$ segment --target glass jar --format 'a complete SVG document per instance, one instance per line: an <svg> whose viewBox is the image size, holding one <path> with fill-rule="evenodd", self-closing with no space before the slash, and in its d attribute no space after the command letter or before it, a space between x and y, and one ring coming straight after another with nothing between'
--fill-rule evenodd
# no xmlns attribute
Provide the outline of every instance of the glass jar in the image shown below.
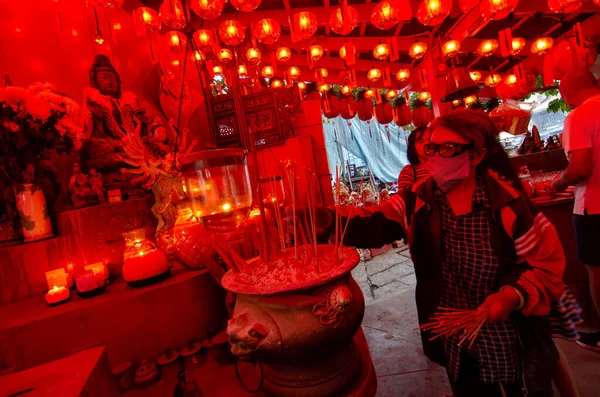
<svg viewBox="0 0 600 397"><path fill-rule="evenodd" d="M185 190L195 217L207 228L216 232L230 232L234 230L246 220L252 205L252 191L246 159L243 151L238 149L216 149L195 153L182 159L182 172L185 182Z"/></svg>

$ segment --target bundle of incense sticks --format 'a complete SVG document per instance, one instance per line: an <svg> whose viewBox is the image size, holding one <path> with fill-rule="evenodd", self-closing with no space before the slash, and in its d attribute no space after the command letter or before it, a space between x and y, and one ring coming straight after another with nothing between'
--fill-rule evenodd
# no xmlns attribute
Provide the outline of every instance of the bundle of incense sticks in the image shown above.
<svg viewBox="0 0 600 397"><path fill-rule="evenodd" d="M428 331L435 335L429 341L442 337L448 337L456 334L460 334L460 338L458 346L462 346L465 341L469 343L468 348L472 347L481 328L486 321L490 310L469 310L448 308L440 307L438 312L435 313L430 322L422 325L418 329Z"/></svg>

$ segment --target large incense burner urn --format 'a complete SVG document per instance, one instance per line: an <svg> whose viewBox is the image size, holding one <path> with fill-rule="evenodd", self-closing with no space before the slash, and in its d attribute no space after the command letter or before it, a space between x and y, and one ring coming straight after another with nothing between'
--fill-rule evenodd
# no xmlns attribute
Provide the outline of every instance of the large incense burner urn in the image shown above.
<svg viewBox="0 0 600 397"><path fill-rule="evenodd" d="M278 275L277 266L290 266L287 259L267 266L263 274L259 271L252 275L230 272L225 275L222 281L224 287L237 294L237 301L227 331L232 353L242 360L253 361L262 368L258 373L264 378L245 382L262 384L262 390L269 396L303 397L332 396L365 396L374 395L376 388L372 364L360 326L364 313L364 298L358 284L351 278L350 271L359 263L359 256L355 249L342 248L338 264L328 265L327 251L336 251L336 246L320 245L318 249L322 270L314 273L308 266L302 276L285 271ZM363 338L363 349L359 348L358 335ZM372 392L366 391L368 383Z"/></svg>

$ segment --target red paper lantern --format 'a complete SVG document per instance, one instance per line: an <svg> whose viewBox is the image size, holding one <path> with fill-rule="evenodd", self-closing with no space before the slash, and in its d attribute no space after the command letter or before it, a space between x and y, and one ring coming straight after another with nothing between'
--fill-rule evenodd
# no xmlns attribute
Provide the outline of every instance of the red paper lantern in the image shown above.
<svg viewBox="0 0 600 397"><path fill-rule="evenodd" d="M317 68L315 72L315 76L317 80L322 79L324 79L328 77L328 70L324 68Z"/></svg>
<svg viewBox="0 0 600 397"><path fill-rule="evenodd" d="M198 51L194 51L192 55L192 60L196 62L201 62L205 60L206 58L205 54L201 51L197 50Z"/></svg>
<svg viewBox="0 0 600 397"><path fill-rule="evenodd" d="M423 2L419 5L417 13L417 19L423 24L427 26L436 26L442 23L444 19L448 16L452 8L452 0L423 0Z"/></svg>
<svg viewBox="0 0 600 397"><path fill-rule="evenodd" d="M261 1L262 0L230 0L230 2L233 6L235 8L240 11L245 12L250 12L254 10L260 5Z"/></svg>
<svg viewBox="0 0 600 397"><path fill-rule="evenodd" d="M379 43L373 50L373 54L374 58L379 59L377 60L385 61L389 55L390 51L390 46L387 44Z"/></svg>
<svg viewBox="0 0 600 397"><path fill-rule="evenodd" d="M242 24L235 20L227 20L222 22L219 28L219 34L222 41L229 45L234 46L242 43L245 37L245 29Z"/></svg>
<svg viewBox="0 0 600 397"><path fill-rule="evenodd" d="M274 76L275 72L272 66L266 65L268 66L263 67L262 72L261 70L261 75L266 78L271 78Z"/></svg>
<svg viewBox="0 0 600 397"><path fill-rule="evenodd" d="M269 18L264 18L257 22L254 29L255 36L258 41L265 44L274 44L280 37L281 33L281 29L280 25L276 20Z"/></svg>
<svg viewBox="0 0 600 397"><path fill-rule="evenodd" d="M346 35L356 28L358 24L359 20L359 16L358 12L355 8L351 6L347 6L347 12L343 15L341 7L336 8L331 14L329 23L331 29L335 33L341 35ZM347 18L348 22L347 27L343 26Z"/></svg>
<svg viewBox="0 0 600 397"><path fill-rule="evenodd" d="M193 12L200 17L204 19L214 19L220 16L222 12L226 2L226 0L190 0L190 6Z"/></svg>
<svg viewBox="0 0 600 397"><path fill-rule="evenodd" d="M480 0L458 0L458 4L461 10L462 11L466 13L467 12L474 8L475 6L479 4Z"/></svg>
<svg viewBox="0 0 600 397"><path fill-rule="evenodd" d="M397 90L393 89L389 89L386 93L385 95L387 99L391 99L390 100L395 98L399 95L398 94Z"/></svg>
<svg viewBox="0 0 600 397"><path fill-rule="evenodd" d="M210 51L212 44L212 35L210 30L206 29L200 29L193 33L193 38L198 46L198 47L204 51Z"/></svg>
<svg viewBox="0 0 600 397"><path fill-rule="evenodd" d="M310 56L313 62L317 62L322 56L324 52L323 48L319 45L315 44L310 47Z"/></svg>
<svg viewBox="0 0 600 397"><path fill-rule="evenodd" d="M280 79L276 78L272 80L271 79L270 86L272 88L282 88L284 85L283 81Z"/></svg>
<svg viewBox="0 0 600 397"><path fill-rule="evenodd" d="M425 91L418 93L418 98L421 102L425 102L431 98L431 93L426 91Z"/></svg>
<svg viewBox="0 0 600 397"><path fill-rule="evenodd" d="M389 101L385 101L375 106L375 113L376 119L378 123L384 125L388 124L393 121L393 109L391 104Z"/></svg>
<svg viewBox="0 0 600 397"><path fill-rule="evenodd" d="M515 74L511 73L505 76L503 80L503 83L510 87L515 86L517 83L517 77Z"/></svg>
<svg viewBox="0 0 600 397"><path fill-rule="evenodd" d="M513 38L512 41L512 48L511 55L515 55L519 54L526 44L526 40L523 38Z"/></svg>
<svg viewBox="0 0 600 397"><path fill-rule="evenodd" d="M449 40L443 44L442 49L443 56L446 58L451 58L457 55L460 50L461 46L459 41L455 40Z"/></svg>
<svg viewBox="0 0 600 397"><path fill-rule="evenodd" d="M344 119L349 120L355 117L357 113L357 103L353 95L346 95L339 99L339 110L340 114Z"/></svg>
<svg viewBox="0 0 600 397"><path fill-rule="evenodd" d="M189 17L188 12L184 4L179 0L164 0L159 9L159 15L163 23L167 26L172 29L182 29L186 26L189 21Z"/></svg>
<svg viewBox="0 0 600 397"><path fill-rule="evenodd" d="M482 78L482 73L478 71L469 71L471 79L475 82L480 82Z"/></svg>
<svg viewBox="0 0 600 397"><path fill-rule="evenodd" d="M368 121L372 119L373 113L374 108L372 99L375 95L372 90L366 90L363 95L358 101L357 106L357 110L358 118L363 121Z"/></svg>
<svg viewBox="0 0 600 397"><path fill-rule="evenodd" d="M289 77L293 80L297 80L301 73L301 69L296 66L291 66L288 70L287 72Z"/></svg>
<svg viewBox="0 0 600 397"><path fill-rule="evenodd" d="M340 49L339 54L342 59L346 59L347 55L347 51L345 46L342 46ZM356 54L356 50L354 46L352 46L352 50L353 52L352 56L354 56Z"/></svg>
<svg viewBox="0 0 600 397"><path fill-rule="evenodd" d="M257 64L261 61L262 54L260 50L256 48L249 48L246 52L246 59L252 64Z"/></svg>
<svg viewBox="0 0 600 397"><path fill-rule="evenodd" d="M552 47L554 43L554 40L550 37L540 37L533 42L531 46L531 52L536 55L545 55Z"/></svg>
<svg viewBox="0 0 600 397"><path fill-rule="evenodd" d="M393 0L383 0L375 6L372 12L371 17L371 21L373 25L377 28L382 30L386 30L390 29L396 25L399 21L400 11L399 9Z"/></svg>
<svg viewBox="0 0 600 397"><path fill-rule="evenodd" d="M489 18L495 20L499 20L506 17L515 9L518 4L519 0L482 0L480 6L480 10L484 18Z"/></svg>
<svg viewBox="0 0 600 397"><path fill-rule="evenodd" d="M318 27L318 21L316 16L313 12L304 11L303 12L295 13L293 16L294 28L295 32L300 40L308 39L314 35Z"/></svg>
<svg viewBox="0 0 600 397"><path fill-rule="evenodd" d="M478 54L481 56L488 57L492 55L497 49L499 44L498 45L498 41L493 39L488 39L490 40L485 40L481 42L477 49Z"/></svg>
<svg viewBox="0 0 600 397"><path fill-rule="evenodd" d="M233 55L232 51L226 48L221 48L218 53L217 56L220 61L226 64L227 63L228 63L233 59Z"/></svg>
<svg viewBox="0 0 600 397"><path fill-rule="evenodd" d="M215 65L213 68L213 73L216 75L222 75L223 73L223 69L221 65Z"/></svg>
<svg viewBox="0 0 600 397"><path fill-rule="evenodd" d="M238 67L238 74L241 78L241 76L245 76L249 73L248 72L246 65L242 64L241 63Z"/></svg>
<svg viewBox="0 0 600 397"><path fill-rule="evenodd" d="M284 62L288 62L291 58L292 54L290 49L286 47L281 47L277 49L276 53L276 57L279 61Z"/></svg>
<svg viewBox="0 0 600 397"><path fill-rule="evenodd" d="M463 98L463 101L465 105L469 105L476 102L477 101L477 97L476 95L473 95Z"/></svg>
<svg viewBox="0 0 600 397"><path fill-rule="evenodd" d="M502 80L501 76L498 74L493 73L495 74L490 74L485 80L484 84L489 87L494 87L498 85Z"/></svg>
<svg viewBox="0 0 600 397"><path fill-rule="evenodd" d="M168 48L173 52L177 54L183 52L186 47L187 41L186 36L181 33L177 31L171 31L166 34Z"/></svg>
<svg viewBox="0 0 600 397"><path fill-rule="evenodd" d="M375 68L372 69L368 71L367 77L371 82L375 82L379 80L380 79L382 74L380 70Z"/></svg>
<svg viewBox="0 0 600 397"><path fill-rule="evenodd" d="M137 33L138 35L142 35L160 30L162 24L159 16L157 12L151 8L145 7L139 7L133 11L133 15Z"/></svg>
<svg viewBox="0 0 600 397"><path fill-rule="evenodd" d="M400 69L397 73L396 75L396 79L401 82L405 82L406 81L410 78L411 74L410 70L408 69Z"/></svg>
<svg viewBox="0 0 600 397"><path fill-rule="evenodd" d="M343 95L349 95L351 91L351 90L350 86L346 85L343 85L340 91Z"/></svg>
<svg viewBox="0 0 600 397"><path fill-rule="evenodd" d="M330 85L325 83L321 85L317 88L320 93L321 91L321 93L329 91L330 87Z"/></svg>
<svg viewBox="0 0 600 397"><path fill-rule="evenodd" d="M546 58L552 65L554 75L553 78L559 80L566 74L571 72L575 69L582 68L588 69L595 64L598 55L598 51L594 42L588 39L584 39L582 45L577 45L574 38L561 41L553 47ZM569 62L565 62L568 58Z"/></svg>
<svg viewBox="0 0 600 397"><path fill-rule="evenodd" d="M583 4L582 0L548 0L548 6L551 11L557 13L570 13L575 11L579 9Z"/></svg>
<svg viewBox="0 0 600 397"><path fill-rule="evenodd" d="M325 116L326 117L331 119L337 117L340 113L340 101L335 94L327 92L326 97L329 104L329 111L325 111L325 98L323 98L322 102L323 112Z"/></svg>
<svg viewBox="0 0 600 397"><path fill-rule="evenodd" d="M600 6L600 0L593 0L594 4L595 4Z"/></svg>
<svg viewBox="0 0 600 397"><path fill-rule="evenodd" d="M394 108L394 119L395 123L399 126L406 126L412 122L412 114L409 106L403 101L398 100Z"/></svg>
<svg viewBox="0 0 600 397"><path fill-rule="evenodd" d="M409 51L409 55L413 58L416 59L420 59L424 56L427 51L427 44L423 42L416 42L410 47Z"/></svg>
<svg viewBox="0 0 600 397"><path fill-rule="evenodd" d="M297 85L299 89L304 91L305 89L306 91L306 83L305 83L301 81L297 83Z"/></svg>

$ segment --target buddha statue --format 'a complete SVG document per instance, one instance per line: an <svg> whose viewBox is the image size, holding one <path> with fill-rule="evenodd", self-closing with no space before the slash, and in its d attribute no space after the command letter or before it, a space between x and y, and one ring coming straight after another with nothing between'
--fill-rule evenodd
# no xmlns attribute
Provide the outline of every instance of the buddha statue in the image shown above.
<svg viewBox="0 0 600 397"><path fill-rule="evenodd" d="M118 73L107 56L98 53L89 71L91 86L85 89L82 106L83 138L81 144L81 155L80 162L84 170L88 171L92 168L106 176L107 186L112 182L123 183L126 178L118 171L128 165L123 162L123 158L127 156L123 148L127 139L128 132L134 131L138 124L142 124L142 132L147 130L148 123L145 114L145 110L140 107L139 100L132 92L121 92L121 81Z"/></svg>

